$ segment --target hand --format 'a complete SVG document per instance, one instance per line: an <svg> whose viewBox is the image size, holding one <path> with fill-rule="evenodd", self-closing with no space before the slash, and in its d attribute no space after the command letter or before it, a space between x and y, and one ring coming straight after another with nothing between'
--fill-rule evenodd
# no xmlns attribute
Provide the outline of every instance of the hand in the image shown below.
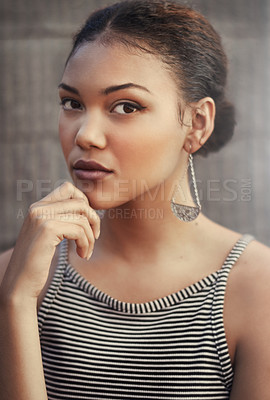
<svg viewBox="0 0 270 400"><path fill-rule="evenodd" d="M66 182L43 199L31 205L18 238L16 245L1 286L1 295L5 298L33 299L36 301L46 282L52 260L56 247L64 238L76 241L76 250L79 256L89 259L92 253L95 240L99 237L100 229L100 220L97 214L89 205L87 197L78 189L73 184Z"/></svg>

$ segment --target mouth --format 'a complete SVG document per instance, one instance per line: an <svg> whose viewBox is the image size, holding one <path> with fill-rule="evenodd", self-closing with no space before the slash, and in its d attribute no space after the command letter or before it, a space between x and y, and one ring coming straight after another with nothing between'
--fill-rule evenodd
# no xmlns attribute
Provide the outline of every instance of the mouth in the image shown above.
<svg viewBox="0 0 270 400"><path fill-rule="evenodd" d="M113 171L100 164L95 161L77 160L73 165L73 170L77 178L81 179L82 180L89 180L93 181L97 180L101 180L105 178L113 173Z"/></svg>

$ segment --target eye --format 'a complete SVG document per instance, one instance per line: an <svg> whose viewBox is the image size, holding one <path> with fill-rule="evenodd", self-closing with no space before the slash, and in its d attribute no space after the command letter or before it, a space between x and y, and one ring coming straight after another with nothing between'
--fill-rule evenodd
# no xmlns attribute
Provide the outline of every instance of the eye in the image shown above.
<svg viewBox="0 0 270 400"><path fill-rule="evenodd" d="M77 110L82 110L82 106L81 103L76 100L69 98L63 98L60 103L64 110L68 111Z"/></svg>
<svg viewBox="0 0 270 400"><path fill-rule="evenodd" d="M123 103L118 104L113 108L112 112L125 115L128 114L134 113L134 112L142 110L145 107L140 106L140 105L127 102L123 102Z"/></svg>

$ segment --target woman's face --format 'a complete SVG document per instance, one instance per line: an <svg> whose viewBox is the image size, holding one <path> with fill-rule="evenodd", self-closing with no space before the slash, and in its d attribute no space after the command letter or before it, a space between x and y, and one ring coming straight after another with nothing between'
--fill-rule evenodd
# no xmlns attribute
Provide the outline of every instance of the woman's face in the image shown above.
<svg viewBox="0 0 270 400"><path fill-rule="evenodd" d="M105 46L97 42L84 44L70 59L66 68L60 86L61 108L59 122L59 134L65 158L71 175L76 186L86 194L92 207L96 209L105 209L118 206L142 197L157 196L162 186L162 194L171 186L167 184L178 177L177 172L181 163L185 136L184 127L180 122L179 100L176 85L171 76L156 56L129 50L122 45Z"/></svg>

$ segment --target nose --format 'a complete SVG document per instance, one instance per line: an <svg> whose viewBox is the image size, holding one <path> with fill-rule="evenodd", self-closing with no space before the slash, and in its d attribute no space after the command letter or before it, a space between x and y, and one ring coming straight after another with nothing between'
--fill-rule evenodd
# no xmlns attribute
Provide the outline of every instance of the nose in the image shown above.
<svg viewBox="0 0 270 400"><path fill-rule="evenodd" d="M106 136L104 131L104 127L101 120L101 116L96 115L92 112L91 115L86 115L80 120L80 124L77 131L75 139L75 144L82 148L87 149L94 147L102 149L106 147Z"/></svg>

